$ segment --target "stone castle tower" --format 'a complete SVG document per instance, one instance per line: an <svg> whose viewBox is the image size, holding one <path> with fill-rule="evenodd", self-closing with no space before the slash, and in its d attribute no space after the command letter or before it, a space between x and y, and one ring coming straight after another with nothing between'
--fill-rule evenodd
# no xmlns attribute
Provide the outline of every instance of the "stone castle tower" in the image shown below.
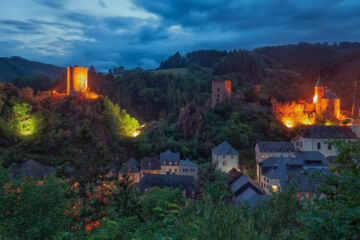
<svg viewBox="0 0 360 240"><path fill-rule="evenodd" d="M76 67L68 67L67 70L67 95L71 95L82 92L87 92L88 88L88 71L87 67L80 67L74 66Z"/></svg>
<svg viewBox="0 0 360 240"><path fill-rule="evenodd" d="M315 86L314 102L317 115L322 116L327 120L334 119L339 119L340 117L340 100L332 90L328 88L327 87L321 80L320 77Z"/></svg>
<svg viewBox="0 0 360 240"><path fill-rule="evenodd" d="M212 81L212 108L215 108L218 102L219 103L225 101L231 98L231 81L229 80L220 80L216 81Z"/></svg>

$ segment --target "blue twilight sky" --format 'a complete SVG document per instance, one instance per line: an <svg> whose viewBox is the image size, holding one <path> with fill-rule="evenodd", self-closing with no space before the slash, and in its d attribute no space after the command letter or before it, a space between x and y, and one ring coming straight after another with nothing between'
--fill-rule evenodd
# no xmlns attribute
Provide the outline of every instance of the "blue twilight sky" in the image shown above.
<svg viewBox="0 0 360 240"><path fill-rule="evenodd" d="M302 42L333 41L360 41L360 0L0 0L0 56L20 56L25 58L64 66L77 64L94 65L97 70L104 70L121 65L130 68L138 66L146 68L157 67L161 61L177 51L184 53L199 49L252 49L257 47Z"/></svg>

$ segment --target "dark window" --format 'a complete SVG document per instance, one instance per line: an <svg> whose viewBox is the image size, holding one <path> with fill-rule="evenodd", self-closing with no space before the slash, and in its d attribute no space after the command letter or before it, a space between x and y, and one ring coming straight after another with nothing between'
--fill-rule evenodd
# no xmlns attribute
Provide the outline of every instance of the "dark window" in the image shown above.
<svg viewBox="0 0 360 240"><path fill-rule="evenodd" d="M321 143L319 141L317 144L317 149L320 150L321 148Z"/></svg>
<svg viewBox="0 0 360 240"><path fill-rule="evenodd" d="M328 150L332 150L332 147L329 143L328 146Z"/></svg>

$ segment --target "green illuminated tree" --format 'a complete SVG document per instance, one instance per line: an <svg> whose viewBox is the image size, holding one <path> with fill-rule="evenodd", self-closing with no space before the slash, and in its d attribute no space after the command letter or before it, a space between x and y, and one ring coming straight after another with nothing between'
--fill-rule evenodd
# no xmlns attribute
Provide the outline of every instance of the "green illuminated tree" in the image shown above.
<svg viewBox="0 0 360 240"><path fill-rule="evenodd" d="M121 135L121 136L125 136L129 137L134 136L134 132L135 133L138 131L139 127L139 123L136 119L132 117L124 110L120 109L120 107L116 104L112 103L106 96L104 99L104 104L105 108L104 115L106 120L106 124L110 127L111 131L112 131Z"/></svg>

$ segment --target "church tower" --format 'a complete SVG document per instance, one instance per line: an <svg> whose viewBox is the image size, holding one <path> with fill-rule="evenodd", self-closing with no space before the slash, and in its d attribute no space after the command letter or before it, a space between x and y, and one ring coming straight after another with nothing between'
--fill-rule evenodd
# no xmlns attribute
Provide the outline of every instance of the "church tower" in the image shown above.
<svg viewBox="0 0 360 240"><path fill-rule="evenodd" d="M354 94L352 110L352 117L354 121L359 119L359 113L358 96L357 83L355 80L354 87Z"/></svg>
<svg viewBox="0 0 360 240"><path fill-rule="evenodd" d="M326 86L321 80L320 75L316 85L315 86L315 92L313 102L316 103L321 99L323 98L324 94L325 94Z"/></svg>

